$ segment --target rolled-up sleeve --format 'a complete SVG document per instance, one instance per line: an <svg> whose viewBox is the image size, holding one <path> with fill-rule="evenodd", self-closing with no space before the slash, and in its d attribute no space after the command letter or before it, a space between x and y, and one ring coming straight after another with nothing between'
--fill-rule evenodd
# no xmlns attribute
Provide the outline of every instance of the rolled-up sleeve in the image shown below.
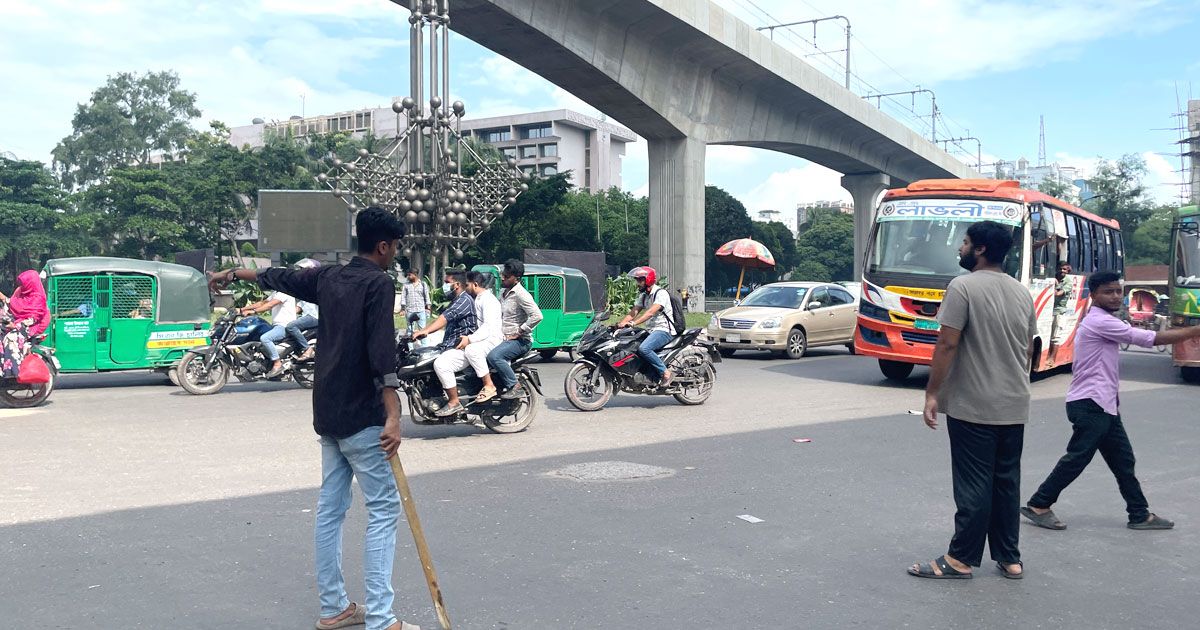
<svg viewBox="0 0 1200 630"><path fill-rule="evenodd" d="M381 276L373 282L365 303L363 328L366 333L368 360L371 374L377 389L399 387L395 358L395 327L392 308L395 300L395 289L388 277Z"/></svg>
<svg viewBox="0 0 1200 630"><path fill-rule="evenodd" d="M1128 344L1149 348L1153 346L1157 333L1149 330L1134 328L1127 323L1114 316L1105 316L1101 317L1091 316L1087 322L1099 336L1117 343Z"/></svg>
<svg viewBox="0 0 1200 630"><path fill-rule="evenodd" d="M524 311L526 318L524 322L520 325L520 330L522 334L527 335L543 320L543 315L540 309L529 293L525 291L518 292L518 300L520 308Z"/></svg>

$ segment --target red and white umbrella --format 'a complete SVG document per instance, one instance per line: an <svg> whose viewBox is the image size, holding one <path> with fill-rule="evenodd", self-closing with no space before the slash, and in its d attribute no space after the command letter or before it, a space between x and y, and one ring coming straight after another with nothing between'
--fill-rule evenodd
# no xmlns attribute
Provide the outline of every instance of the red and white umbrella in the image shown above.
<svg viewBox="0 0 1200 630"><path fill-rule="evenodd" d="M763 269L775 268L776 264L773 255L765 245L750 238L743 238L727 242L715 251L715 255L718 260L741 267L737 292L734 299L740 299L746 268Z"/></svg>

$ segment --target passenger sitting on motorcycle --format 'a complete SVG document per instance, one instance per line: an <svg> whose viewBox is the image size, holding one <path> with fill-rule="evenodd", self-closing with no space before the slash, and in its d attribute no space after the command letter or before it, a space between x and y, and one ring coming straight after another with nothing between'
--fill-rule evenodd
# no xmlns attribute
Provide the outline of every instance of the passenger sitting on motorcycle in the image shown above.
<svg viewBox="0 0 1200 630"><path fill-rule="evenodd" d="M453 271L446 274L442 290L451 299L451 303L433 323L413 335L413 340L420 340L439 330L445 329L443 341L435 348L441 352L434 363L435 372L448 398L446 406L436 412L437 417L447 417L461 412L463 408L459 400L455 373L467 365L466 356L461 347L466 347L462 340L477 330L478 326L473 298L466 290L466 282L463 272Z"/></svg>
<svg viewBox="0 0 1200 630"><path fill-rule="evenodd" d="M298 317L285 326L286 335L295 341L295 348L302 352L297 361L307 361L312 359L315 353L308 340L303 333L318 326L319 309L316 304L300 300L296 300ZM311 269L320 267L320 262L310 258L305 258L294 265L295 269Z"/></svg>
<svg viewBox="0 0 1200 630"><path fill-rule="evenodd" d="M492 380L487 359L490 352L500 345L504 340L502 324L502 306L490 287L490 277L476 271L466 273L467 290L474 298L475 313L478 327L475 332L465 337L460 343L468 363L484 383L474 402L481 403L494 398L497 394L497 390Z"/></svg>
<svg viewBox="0 0 1200 630"><path fill-rule="evenodd" d="M31 339L42 334L49 325L51 317L47 302L47 298L38 273L33 270L26 270L17 276L17 286L10 297L0 292L0 377L17 378L20 365L31 346Z"/></svg>
<svg viewBox="0 0 1200 630"><path fill-rule="evenodd" d="M524 273L524 265L521 261L513 259L505 262L501 274L501 284L504 289L502 296L502 332L505 340L487 355L487 363L500 379L500 385L506 391L500 397L508 401L518 399L524 394L510 363L530 351L532 330L543 318L542 312L527 290L520 284Z"/></svg>
<svg viewBox="0 0 1200 630"><path fill-rule="evenodd" d="M631 270L628 275L636 281L639 291L638 296L631 310L618 324L619 329L649 322L650 333L639 346L638 354L655 373L660 385L665 388L674 377L657 353L673 339L671 319L673 315L670 298L668 291L656 286L657 274L653 267L643 266Z"/></svg>
<svg viewBox="0 0 1200 630"><path fill-rule="evenodd" d="M286 336L286 326L296 319L296 298L276 290L266 299L239 309L239 313L243 316L260 313L270 310L272 319L273 328L261 336L260 340L269 360L273 362L272 368L264 377L269 379L279 377L283 372L283 366L276 343L283 340Z"/></svg>

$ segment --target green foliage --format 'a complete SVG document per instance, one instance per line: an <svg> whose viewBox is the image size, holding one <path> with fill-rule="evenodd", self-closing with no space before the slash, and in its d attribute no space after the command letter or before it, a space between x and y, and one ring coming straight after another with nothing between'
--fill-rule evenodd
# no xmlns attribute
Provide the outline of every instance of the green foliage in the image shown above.
<svg viewBox="0 0 1200 630"><path fill-rule="evenodd" d="M1116 161L1100 160L1092 177L1087 180L1090 187L1095 195L1086 204L1086 208L1104 217L1115 219L1121 224L1122 230L1125 234L1132 234L1137 230L1142 221L1148 219L1154 209L1146 197L1146 189L1142 182L1142 177L1148 172L1143 158L1136 154L1128 154Z"/></svg>
<svg viewBox="0 0 1200 630"><path fill-rule="evenodd" d="M705 278L706 286L710 292L719 292L726 288L737 287L741 269L736 266L718 261L712 254L723 244L731 240L755 236L753 224L743 204L724 190L714 186L705 186L705 237L706 261Z"/></svg>
<svg viewBox="0 0 1200 630"><path fill-rule="evenodd" d="M51 174L40 162L15 160L0 157L0 287L11 288L16 276L23 270L39 267L50 256L72 256L86 254L91 243L76 226L79 222L75 214L64 210L65 197Z"/></svg>
<svg viewBox="0 0 1200 630"><path fill-rule="evenodd" d="M252 242L247 241L241 244L240 250L243 256L250 257L255 257L258 253Z"/></svg>
<svg viewBox="0 0 1200 630"><path fill-rule="evenodd" d="M810 218L810 227L797 238L796 255L797 264L792 274L793 280L821 281L853 280L854 252L854 216L833 210L817 213Z"/></svg>
<svg viewBox="0 0 1200 630"><path fill-rule="evenodd" d="M1067 180L1057 176L1052 175L1043 179L1037 186L1037 190L1071 204L1078 205L1080 201L1073 182Z"/></svg>
<svg viewBox="0 0 1200 630"><path fill-rule="evenodd" d="M1132 233L1123 229L1125 236L1125 265L1165 265L1170 263L1171 241L1171 229L1175 208L1171 206L1159 206L1151 211L1150 216L1139 225Z"/></svg>
<svg viewBox="0 0 1200 630"><path fill-rule="evenodd" d="M72 134L63 139L53 151L55 167L65 185L70 188L85 186L99 181L111 170L120 167L147 165L155 154L173 155L184 149L187 140L193 133L188 121L200 116L195 94L181 89L178 75L173 72L151 72L146 74L124 73L109 77L105 85L96 90L88 103L78 105L72 121Z"/></svg>
<svg viewBox="0 0 1200 630"><path fill-rule="evenodd" d="M619 277L606 279L606 309L613 315L619 314L624 315L630 311L637 297L638 289L635 281L626 274L621 274Z"/></svg>
<svg viewBox="0 0 1200 630"><path fill-rule="evenodd" d="M748 270L746 276L748 282L765 283L778 281L784 274L799 262L797 258L796 240L790 229L781 222L753 222L753 238L767 247L774 257L776 262L775 268L768 270Z"/></svg>

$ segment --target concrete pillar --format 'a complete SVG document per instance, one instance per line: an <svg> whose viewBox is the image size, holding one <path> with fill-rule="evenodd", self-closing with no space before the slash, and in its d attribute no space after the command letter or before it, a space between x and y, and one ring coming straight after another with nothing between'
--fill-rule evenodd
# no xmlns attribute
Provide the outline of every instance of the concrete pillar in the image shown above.
<svg viewBox="0 0 1200 630"><path fill-rule="evenodd" d="M704 309L705 263L711 253L705 251L704 182L705 170L705 143L691 138L648 139L649 176L649 264L668 280L673 292L686 287L690 296L695 296L694 309Z"/></svg>
<svg viewBox="0 0 1200 630"><path fill-rule="evenodd" d="M891 181L890 176L878 172L872 173L844 175L841 179L841 185L851 194L854 206L855 229L854 234L854 281L861 281L866 247L876 206L882 193L890 186Z"/></svg>

